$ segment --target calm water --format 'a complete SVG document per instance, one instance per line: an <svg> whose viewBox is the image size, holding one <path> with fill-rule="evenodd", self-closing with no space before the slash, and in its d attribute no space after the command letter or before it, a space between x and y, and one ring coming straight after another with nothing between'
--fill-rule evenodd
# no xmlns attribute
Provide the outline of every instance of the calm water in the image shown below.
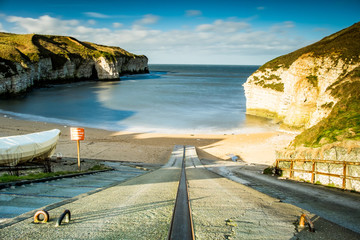
<svg viewBox="0 0 360 240"><path fill-rule="evenodd" d="M247 131L256 131L270 126L267 122L244 115L246 109L244 91L242 85L251 74L256 70L259 66L225 66L203 65L150 65L150 74L133 75L122 77L121 81L107 82L84 82L62 85L54 85L47 88L35 89L24 98L11 100L0 100L0 113L26 119L59 123L69 126L84 126L114 130L122 130L140 132L200 133L237 133Z"/></svg>

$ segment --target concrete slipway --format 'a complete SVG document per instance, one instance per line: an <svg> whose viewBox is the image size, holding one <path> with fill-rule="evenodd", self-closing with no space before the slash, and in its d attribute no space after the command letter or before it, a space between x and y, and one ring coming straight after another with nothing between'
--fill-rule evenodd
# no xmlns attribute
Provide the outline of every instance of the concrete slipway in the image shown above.
<svg viewBox="0 0 360 240"><path fill-rule="evenodd" d="M146 171L124 165L114 162L107 162L106 164L115 169L112 171L101 172L89 175L83 175L70 178L65 178L44 182L27 184L20 186L14 186L0 190L0 222L5 220L39 208L73 198L74 197L86 193L99 190L105 187L108 187L118 183L145 173Z"/></svg>
<svg viewBox="0 0 360 240"><path fill-rule="evenodd" d="M159 169L105 188L93 194L72 198L67 204L65 199L60 205L49 208L50 220L47 224L34 224L32 216L27 213L26 218L6 226L0 225L0 239L128 239L167 239L169 229L177 191L183 157L181 148L175 148L168 164ZM359 234L321 218L315 214L252 189L244 184L238 183L220 175L207 170L205 165L197 157L195 148L187 147L185 160L189 192L190 203L196 239L282 239L286 240L293 239L359 239ZM304 229L299 229L297 223L301 214L307 214L314 221L316 232L312 233ZM58 227L55 226L56 219L66 209L70 209L72 216L71 221Z"/></svg>

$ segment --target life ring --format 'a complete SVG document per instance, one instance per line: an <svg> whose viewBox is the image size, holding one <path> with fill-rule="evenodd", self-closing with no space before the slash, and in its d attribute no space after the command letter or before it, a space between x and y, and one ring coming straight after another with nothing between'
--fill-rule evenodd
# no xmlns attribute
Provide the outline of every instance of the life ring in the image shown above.
<svg viewBox="0 0 360 240"><path fill-rule="evenodd" d="M43 210L40 210L36 212L34 216L34 223L44 223L48 222L48 221L50 217L49 218L49 213L47 211ZM42 216L42 219L39 217Z"/></svg>
<svg viewBox="0 0 360 240"><path fill-rule="evenodd" d="M63 220L64 220L64 222L69 223L71 218L71 215L70 210L65 210L60 216L57 221L55 225L56 227L60 226ZM65 217L65 220L64 219Z"/></svg>

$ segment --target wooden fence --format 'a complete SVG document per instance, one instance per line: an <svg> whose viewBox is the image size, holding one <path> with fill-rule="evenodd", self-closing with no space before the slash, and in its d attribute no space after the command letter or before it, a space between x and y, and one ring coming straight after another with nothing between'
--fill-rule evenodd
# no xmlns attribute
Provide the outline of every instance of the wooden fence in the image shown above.
<svg viewBox="0 0 360 240"><path fill-rule="evenodd" d="M328 160L306 159L277 159L276 162L276 169L279 169L285 171L290 171L290 179L294 179L294 172L312 173L311 174L311 183L315 182L316 175L322 175L334 177L342 178L342 189L346 189L346 181L349 180L355 180L360 181L360 177L354 176L349 176L348 173L348 166L351 165L356 165L360 166L360 162L354 162L338 161ZM322 172L317 171L317 165L318 163L329 164L342 165L342 174L338 174ZM312 164L312 168L311 170L299 169L295 169L293 164L298 162L301 163L311 162ZM290 168L279 168L280 161L281 162L290 162Z"/></svg>

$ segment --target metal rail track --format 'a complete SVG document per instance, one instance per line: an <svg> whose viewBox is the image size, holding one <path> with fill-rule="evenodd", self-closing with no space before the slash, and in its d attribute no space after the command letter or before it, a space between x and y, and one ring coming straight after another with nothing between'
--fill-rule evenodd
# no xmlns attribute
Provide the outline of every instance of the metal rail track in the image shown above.
<svg viewBox="0 0 360 240"><path fill-rule="evenodd" d="M195 239L192 219L191 215L191 211L189 199L187 183L186 175L185 152L186 150L184 146L183 151L182 166L177 195L174 208L173 213L170 229L169 230L168 239L175 240L191 240Z"/></svg>

